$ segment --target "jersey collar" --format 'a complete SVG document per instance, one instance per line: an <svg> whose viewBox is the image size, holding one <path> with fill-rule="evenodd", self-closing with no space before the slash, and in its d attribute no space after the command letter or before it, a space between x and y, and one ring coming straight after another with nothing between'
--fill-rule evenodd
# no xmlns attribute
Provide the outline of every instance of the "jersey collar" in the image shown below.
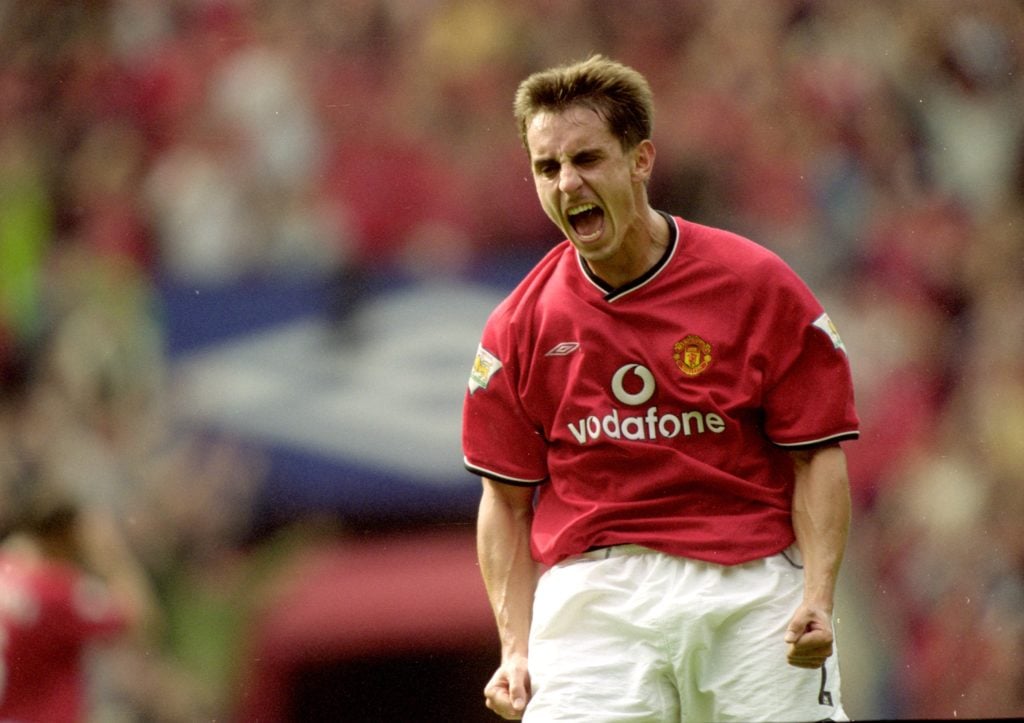
<svg viewBox="0 0 1024 723"><path fill-rule="evenodd" d="M667 247L658 262L642 275L631 281L618 287L614 288L596 275L577 252L577 261L582 271L591 283L601 290L606 301L613 301L645 285L655 278L668 263L672 257L678 244L679 231L676 220L673 216L661 211L657 212L667 220L669 229L669 237Z"/></svg>

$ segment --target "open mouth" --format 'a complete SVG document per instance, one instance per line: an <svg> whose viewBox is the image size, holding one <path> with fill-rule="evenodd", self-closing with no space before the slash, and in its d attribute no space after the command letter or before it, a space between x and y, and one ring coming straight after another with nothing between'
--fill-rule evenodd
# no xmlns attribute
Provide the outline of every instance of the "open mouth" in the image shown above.
<svg viewBox="0 0 1024 723"><path fill-rule="evenodd" d="M597 238L604 229L604 211L594 203L586 203L567 209L567 219L580 241L588 241Z"/></svg>

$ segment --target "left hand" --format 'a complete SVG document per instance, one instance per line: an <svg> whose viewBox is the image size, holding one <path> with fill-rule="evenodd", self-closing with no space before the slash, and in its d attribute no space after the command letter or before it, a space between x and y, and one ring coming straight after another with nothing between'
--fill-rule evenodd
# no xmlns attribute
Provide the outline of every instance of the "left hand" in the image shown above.
<svg viewBox="0 0 1024 723"><path fill-rule="evenodd" d="M833 651L834 636L830 611L822 606L803 603L796 611L788 623L784 640L788 646L787 655L788 663L796 667L812 669L820 668Z"/></svg>

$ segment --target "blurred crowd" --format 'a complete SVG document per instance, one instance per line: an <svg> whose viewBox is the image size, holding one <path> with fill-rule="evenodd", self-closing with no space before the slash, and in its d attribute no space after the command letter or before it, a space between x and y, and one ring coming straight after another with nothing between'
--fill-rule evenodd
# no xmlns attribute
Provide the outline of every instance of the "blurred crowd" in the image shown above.
<svg viewBox="0 0 1024 723"><path fill-rule="evenodd" d="M869 716L950 718L1024 715L1024 315L1024 6L1013 0L641 0L625 3L590 0L40 0L0 5L0 527L15 524L18 484L51 484L85 507L107 513L151 579L164 624L129 659L100 677L107 703L169 721L222 714L231 707L229 642L211 640L238 633L239 562L262 472L260 460L236 441L193 435L174 419L172 380L161 337L160 282L203 286L261 274L327 273L337 278L339 308L352 301L365 275L407 271L466 277L489 265L539 254L555 237L536 201L510 111L515 85L530 71L600 52L635 66L651 80L657 104L655 139L659 155L650 195L659 208L746 234L789 260L823 300L849 349L863 425L861 440L848 446L856 513L846 571L869 641L853 647L871 659L846 678L861 696L847 710Z"/></svg>

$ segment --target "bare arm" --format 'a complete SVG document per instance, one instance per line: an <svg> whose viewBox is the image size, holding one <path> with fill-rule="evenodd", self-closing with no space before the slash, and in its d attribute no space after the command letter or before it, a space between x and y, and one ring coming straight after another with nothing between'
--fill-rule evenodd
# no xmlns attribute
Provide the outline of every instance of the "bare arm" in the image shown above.
<svg viewBox="0 0 1024 723"><path fill-rule="evenodd" d="M794 667L819 668L833 651L832 616L836 584L849 532L851 507L845 455L838 444L794 453L795 483L792 516L793 526L804 564L804 594L802 602L790 621L785 638L788 645L788 660Z"/></svg>
<svg viewBox="0 0 1024 723"><path fill-rule="evenodd" d="M93 573L102 578L125 612L129 630L139 643L153 640L158 634L162 621L157 596L145 568L137 558L119 529L117 522L107 510L95 508L87 508L80 513L78 536L79 549L83 564Z"/></svg>
<svg viewBox="0 0 1024 723"><path fill-rule="evenodd" d="M512 486L484 478L477 527L477 549L481 571L496 620L501 644L502 663L485 688L487 706L503 717L513 719L521 717L529 698L529 679L527 669L528 640L538 568L530 555L529 537L533 514L533 488Z"/></svg>

